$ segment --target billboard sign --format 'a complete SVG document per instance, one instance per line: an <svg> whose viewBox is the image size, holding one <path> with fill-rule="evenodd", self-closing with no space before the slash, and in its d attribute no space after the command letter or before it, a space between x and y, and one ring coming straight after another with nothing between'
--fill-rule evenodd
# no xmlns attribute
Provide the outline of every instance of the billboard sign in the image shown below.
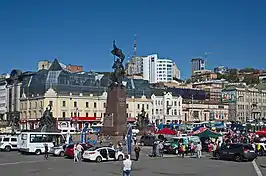
<svg viewBox="0 0 266 176"><path fill-rule="evenodd" d="M222 91L221 94L222 103L235 103L236 101L236 91Z"/></svg>

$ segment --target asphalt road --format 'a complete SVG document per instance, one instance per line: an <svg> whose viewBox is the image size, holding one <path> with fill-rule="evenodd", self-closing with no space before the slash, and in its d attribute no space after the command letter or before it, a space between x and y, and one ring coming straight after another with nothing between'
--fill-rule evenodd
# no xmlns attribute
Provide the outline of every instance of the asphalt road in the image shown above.
<svg viewBox="0 0 266 176"><path fill-rule="evenodd" d="M26 155L22 155L16 152L5 153L7 152L0 152L0 171L1 175L16 176L44 176L48 175L55 176L85 176L83 175L97 176L102 175L107 176L122 175L121 168L121 162L113 162L99 163L87 162L73 163L73 160L57 157L50 157L48 161L44 160L43 156ZM225 176L237 175L246 176L257 176L253 164L250 162L239 163L231 161L221 161L213 160L208 157L206 157L199 159L187 157L188 158L182 158L173 156L162 158L151 158L146 156L146 149L143 149L141 157L139 161L133 163L133 168L132 175L159 176ZM266 161L266 157L257 159L258 165ZM266 168L261 168L261 173L266 175Z"/></svg>

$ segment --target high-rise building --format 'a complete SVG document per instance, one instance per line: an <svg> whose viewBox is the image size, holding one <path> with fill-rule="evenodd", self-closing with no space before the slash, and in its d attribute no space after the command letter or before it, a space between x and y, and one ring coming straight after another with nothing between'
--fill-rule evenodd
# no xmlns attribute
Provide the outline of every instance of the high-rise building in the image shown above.
<svg viewBox="0 0 266 176"><path fill-rule="evenodd" d="M130 60L126 65L127 75L142 75L143 79L147 80L151 83L164 82L168 82L173 80L173 77L180 79L180 71L177 67L176 65L171 59L165 58L160 59L157 54L153 54L145 57L135 57Z"/></svg>
<svg viewBox="0 0 266 176"><path fill-rule="evenodd" d="M143 57L139 56L135 56L137 57L134 57L126 63L126 71L127 75L135 75L142 74L143 72Z"/></svg>
<svg viewBox="0 0 266 176"><path fill-rule="evenodd" d="M205 62L203 58L193 58L191 61L191 71L193 76L194 72L194 71L203 70L205 70Z"/></svg>

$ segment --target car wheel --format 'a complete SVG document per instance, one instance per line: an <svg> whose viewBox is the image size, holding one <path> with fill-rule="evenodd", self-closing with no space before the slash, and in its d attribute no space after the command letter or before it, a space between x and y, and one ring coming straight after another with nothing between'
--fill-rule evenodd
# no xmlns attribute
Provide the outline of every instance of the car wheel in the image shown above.
<svg viewBox="0 0 266 176"><path fill-rule="evenodd" d="M119 161L122 161L123 160L123 156L121 155L119 155L118 158Z"/></svg>
<svg viewBox="0 0 266 176"><path fill-rule="evenodd" d="M99 163L103 160L102 159L99 155L96 159L96 162Z"/></svg>
<svg viewBox="0 0 266 176"><path fill-rule="evenodd" d="M10 152L11 151L11 147L10 146L6 146L5 149L6 152Z"/></svg>
<svg viewBox="0 0 266 176"><path fill-rule="evenodd" d="M59 156L64 157L64 152L62 150L59 155Z"/></svg>
<svg viewBox="0 0 266 176"><path fill-rule="evenodd" d="M37 149L35 152L36 155L40 155L41 154L41 150Z"/></svg>
<svg viewBox="0 0 266 176"><path fill-rule="evenodd" d="M220 160L220 154L218 153L215 154L215 159L218 160Z"/></svg>
<svg viewBox="0 0 266 176"><path fill-rule="evenodd" d="M140 145L143 146L144 146L144 142L141 142Z"/></svg>
<svg viewBox="0 0 266 176"><path fill-rule="evenodd" d="M240 162L242 161L242 157L240 155L236 155L235 157L235 161Z"/></svg>

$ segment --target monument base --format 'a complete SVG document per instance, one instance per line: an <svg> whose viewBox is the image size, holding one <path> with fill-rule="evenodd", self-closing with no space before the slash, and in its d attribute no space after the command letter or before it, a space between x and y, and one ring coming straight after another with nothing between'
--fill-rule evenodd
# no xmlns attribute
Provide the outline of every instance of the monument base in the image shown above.
<svg viewBox="0 0 266 176"><path fill-rule="evenodd" d="M103 123L102 133L105 135L114 136L124 136L126 133L127 122L126 109L126 88L123 86L114 85L108 89L107 100L106 107L106 111Z"/></svg>

